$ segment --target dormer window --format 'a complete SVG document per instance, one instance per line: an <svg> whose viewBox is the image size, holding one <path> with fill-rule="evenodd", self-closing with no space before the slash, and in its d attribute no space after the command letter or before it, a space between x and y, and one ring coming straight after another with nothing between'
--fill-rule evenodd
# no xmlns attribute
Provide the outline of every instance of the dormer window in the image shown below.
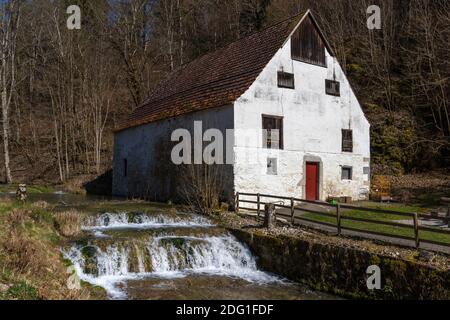
<svg viewBox="0 0 450 320"><path fill-rule="evenodd" d="M294 74L281 71L279 71L278 74L278 87L281 88L295 89L295 87Z"/></svg>
<svg viewBox="0 0 450 320"><path fill-rule="evenodd" d="M326 82L326 94L329 95L340 97L340 84L338 81L330 80L327 79Z"/></svg>

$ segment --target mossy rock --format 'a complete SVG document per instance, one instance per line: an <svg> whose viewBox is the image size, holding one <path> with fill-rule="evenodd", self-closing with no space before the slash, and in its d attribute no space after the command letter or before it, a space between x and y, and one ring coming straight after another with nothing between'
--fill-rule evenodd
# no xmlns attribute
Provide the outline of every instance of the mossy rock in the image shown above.
<svg viewBox="0 0 450 320"><path fill-rule="evenodd" d="M84 266L84 273L89 274L94 276L98 276L99 275L98 264L97 256L98 252L98 248L93 246L86 246L81 249L81 253L83 257L85 263Z"/></svg>

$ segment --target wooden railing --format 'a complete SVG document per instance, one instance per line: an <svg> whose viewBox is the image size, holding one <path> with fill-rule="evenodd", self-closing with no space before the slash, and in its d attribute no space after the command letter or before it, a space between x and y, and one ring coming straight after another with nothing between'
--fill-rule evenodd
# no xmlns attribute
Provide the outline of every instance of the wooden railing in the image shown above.
<svg viewBox="0 0 450 320"><path fill-rule="evenodd" d="M442 221L450 225L450 217L436 217L424 214L403 212L373 208L368 208L344 204L338 204L336 205L325 202L310 201L296 198L270 195L264 194L242 193L236 193L236 211L238 214L240 209L256 212L259 218L266 204L274 204L276 208L286 209L289 214L277 211L276 216L288 219L292 225L299 221L303 221L320 225L336 228L338 235L341 235L343 230L369 234L379 236L395 238L414 241L417 248L419 248L421 243L426 243L450 247L450 230L440 228L421 226L418 219L430 219ZM345 225L342 221L350 221L405 229L409 229L414 233L414 237L398 234L371 230ZM405 220L411 219L411 224L402 223L390 221L354 217L345 214L345 210L349 210L362 212L377 213L405 217ZM432 234L447 235L449 240L448 242L421 238L421 233L425 231ZM309 213L324 217L333 218L334 223L322 221L310 218L297 214L298 212ZM333 213L316 210L316 206L331 208ZM256 208L252 208L241 206L246 203L256 205ZM295 203L305 204L309 204L311 208L300 207ZM265 199L275 200L269 202L260 200ZM254 200L249 200L246 198L254 198Z"/></svg>

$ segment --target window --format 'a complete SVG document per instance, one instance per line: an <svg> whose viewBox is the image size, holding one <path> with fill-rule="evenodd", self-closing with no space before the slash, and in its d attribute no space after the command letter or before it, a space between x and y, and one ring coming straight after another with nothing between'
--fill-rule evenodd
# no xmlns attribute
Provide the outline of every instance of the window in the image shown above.
<svg viewBox="0 0 450 320"><path fill-rule="evenodd" d="M292 59L324 67L326 67L325 44L312 19L307 18L301 25L294 33L291 39L291 53Z"/></svg>
<svg viewBox="0 0 450 320"><path fill-rule="evenodd" d="M278 71L278 87L282 88L295 89L294 74L284 72L280 71L279 73Z"/></svg>
<svg viewBox="0 0 450 320"><path fill-rule="evenodd" d="M370 167L364 167L363 170L363 174L368 175L370 175Z"/></svg>
<svg viewBox="0 0 450 320"><path fill-rule="evenodd" d="M128 163L127 159L124 159L123 162L123 167L124 165L123 169L124 177L127 177L128 173Z"/></svg>
<svg viewBox="0 0 450 320"><path fill-rule="evenodd" d="M353 168L351 167L342 167L342 180L352 180L352 178Z"/></svg>
<svg viewBox="0 0 450 320"><path fill-rule="evenodd" d="M277 169L277 159L275 158L268 158L267 165L267 174L270 175L276 175L278 174Z"/></svg>
<svg viewBox="0 0 450 320"><path fill-rule="evenodd" d="M326 79L326 94L329 95L340 97L340 84L338 81L330 80Z"/></svg>
<svg viewBox="0 0 450 320"><path fill-rule="evenodd" d="M353 152L353 131L351 130L344 130L346 129L342 130L342 152Z"/></svg>
<svg viewBox="0 0 450 320"><path fill-rule="evenodd" d="M270 149L283 149L283 118L281 117L267 116L263 116L262 120L263 124L262 123L263 129L263 147Z"/></svg>

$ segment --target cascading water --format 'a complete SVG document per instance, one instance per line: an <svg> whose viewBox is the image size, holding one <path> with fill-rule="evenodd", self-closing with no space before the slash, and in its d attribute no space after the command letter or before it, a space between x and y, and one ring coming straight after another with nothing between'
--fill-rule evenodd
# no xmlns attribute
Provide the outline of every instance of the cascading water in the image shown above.
<svg viewBox="0 0 450 320"><path fill-rule="evenodd" d="M255 259L247 247L238 241L233 236L222 230L212 232L214 225L207 219L192 215L154 215L122 213L118 214L105 214L89 219L83 229L94 233L94 237L82 243L77 243L62 252L72 261L81 279L90 283L104 287L113 298L126 298L126 290L119 289L121 283L131 280L150 278L173 278L188 277L194 275L205 275L238 278L251 283L268 283L281 282L279 278L258 270ZM121 233L114 236L114 232L126 229L151 230L150 234L144 232L139 237L134 235L136 231L124 237ZM103 232L109 232L109 236L105 239Z"/></svg>
<svg viewBox="0 0 450 320"><path fill-rule="evenodd" d="M185 227L187 228L192 227L212 227L213 225L210 221L200 216L186 214L180 215L171 215L159 214L151 215L140 213L104 213L96 217L92 217L87 220L83 229L87 231L97 230L124 229L131 229L135 228L139 229L152 228L176 227L180 228Z"/></svg>

